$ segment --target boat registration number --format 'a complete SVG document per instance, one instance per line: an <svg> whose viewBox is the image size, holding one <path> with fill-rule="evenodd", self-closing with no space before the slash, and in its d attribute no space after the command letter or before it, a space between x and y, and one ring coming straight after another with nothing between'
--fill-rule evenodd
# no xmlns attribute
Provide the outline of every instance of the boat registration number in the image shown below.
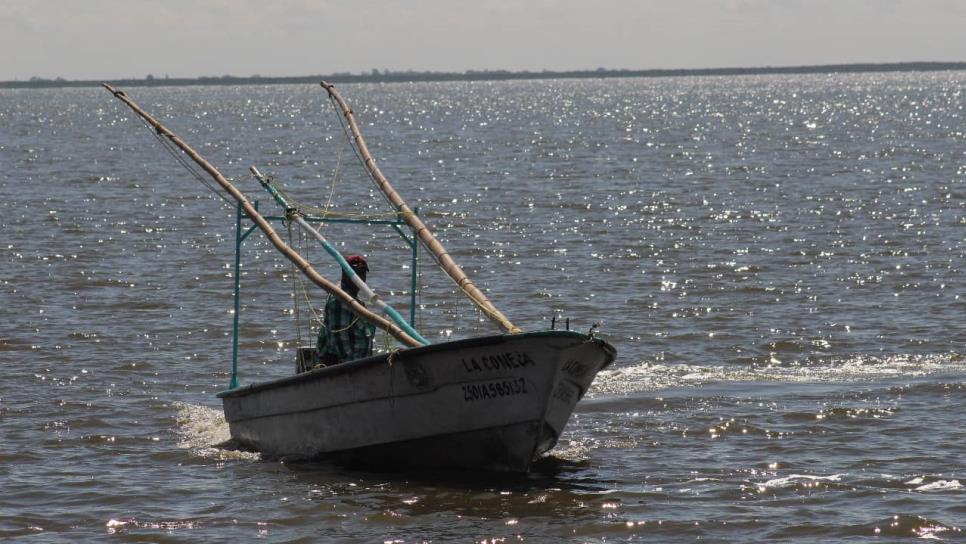
<svg viewBox="0 0 966 544"><path fill-rule="evenodd" d="M462 389L465 402L471 402L480 400L493 399L524 394L528 393L525 377L483 383L462 385Z"/></svg>

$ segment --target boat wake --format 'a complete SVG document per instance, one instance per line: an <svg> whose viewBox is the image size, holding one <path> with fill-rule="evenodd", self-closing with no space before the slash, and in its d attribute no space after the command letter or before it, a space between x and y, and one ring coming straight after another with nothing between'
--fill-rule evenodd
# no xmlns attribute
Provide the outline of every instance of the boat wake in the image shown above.
<svg viewBox="0 0 966 544"><path fill-rule="evenodd" d="M261 460L260 453L243 450L239 447L231 439L228 425L221 410L206 406L179 402L174 404L177 410L177 425L178 447L189 450L196 456L208 459L223 460Z"/></svg>
<svg viewBox="0 0 966 544"><path fill-rule="evenodd" d="M634 365L600 372L588 393L589 398L679 387L690 387L719 382L754 382L827 383L870 382L900 378L920 378L933 375L950 374L961 374L966 372L966 357L956 353L873 356L861 355L845 358L833 358L819 362L787 364L778 361L762 366L666 364L643 361Z"/></svg>

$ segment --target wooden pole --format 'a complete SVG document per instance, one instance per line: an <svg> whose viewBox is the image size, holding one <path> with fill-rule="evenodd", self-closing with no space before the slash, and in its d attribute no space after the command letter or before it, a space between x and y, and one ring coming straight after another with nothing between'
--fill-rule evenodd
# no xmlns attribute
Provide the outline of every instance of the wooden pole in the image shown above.
<svg viewBox="0 0 966 544"><path fill-rule="evenodd" d="M410 209L377 166L366 145L352 111L333 85L323 81L321 85L341 109L353 136L354 142L362 157L368 170L380 188L414 231L418 238L435 257L442 268L486 315L508 333L518 333L522 331L504 316L475 285L416 214Z"/></svg>
<svg viewBox="0 0 966 544"><path fill-rule="evenodd" d="M284 242L269 223L254 207L243 194L214 167L176 135L133 102L124 92L115 89L109 85L103 84L105 88L153 127L158 134L168 139L184 152L203 169L226 191L240 204L247 215L264 233L271 243L315 284L335 296L348 305L352 312L386 331L407 346L415 347L423 345L407 334L394 323L370 311L358 301L321 275L298 253Z"/></svg>

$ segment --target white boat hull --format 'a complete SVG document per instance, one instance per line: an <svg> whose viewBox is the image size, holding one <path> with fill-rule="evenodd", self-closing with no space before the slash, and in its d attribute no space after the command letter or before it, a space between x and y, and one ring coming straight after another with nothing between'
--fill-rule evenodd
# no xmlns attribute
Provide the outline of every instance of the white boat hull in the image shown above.
<svg viewBox="0 0 966 544"><path fill-rule="evenodd" d="M598 371L612 362L617 352L608 343L571 331L550 331L476 338L421 347L319 369L278 380L240 388L220 393L233 440L273 458L306 459L339 453L396 466L430 466L526 472L532 460L554 447L578 400L583 396Z"/></svg>

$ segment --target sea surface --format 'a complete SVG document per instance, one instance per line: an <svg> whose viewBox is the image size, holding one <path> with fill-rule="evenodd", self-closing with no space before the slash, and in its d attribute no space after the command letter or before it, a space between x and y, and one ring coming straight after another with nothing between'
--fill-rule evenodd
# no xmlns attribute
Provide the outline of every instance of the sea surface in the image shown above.
<svg viewBox="0 0 966 544"><path fill-rule="evenodd" d="M103 89L0 90L0 536L31 542L594 542L839 542L966 541L966 72L343 85L381 169L500 308L525 331L564 325L585 332L596 323L619 357L582 400L555 450L526 477L416 473L281 461L214 447L229 437L216 395L230 380L236 211L181 165L125 106ZM272 175L301 203L344 212L382 213L388 209L346 142L338 119L320 86L280 86L131 88L128 94L195 147L267 211L279 212L246 171L251 164ZM257 231L243 242L240 378L244 384L291 374L296 343L311 343L310 320L325 296L303 285ZM323 231L345 251L369 256L372 286L405 314L409 309L410 255L390 228L339 224ZM496 332L425 257L419 267L418 325L433 342ZM292 240L331 278L336 274L322 254L292 232ZM380 335L378 349L395 347Z"/></svg>

